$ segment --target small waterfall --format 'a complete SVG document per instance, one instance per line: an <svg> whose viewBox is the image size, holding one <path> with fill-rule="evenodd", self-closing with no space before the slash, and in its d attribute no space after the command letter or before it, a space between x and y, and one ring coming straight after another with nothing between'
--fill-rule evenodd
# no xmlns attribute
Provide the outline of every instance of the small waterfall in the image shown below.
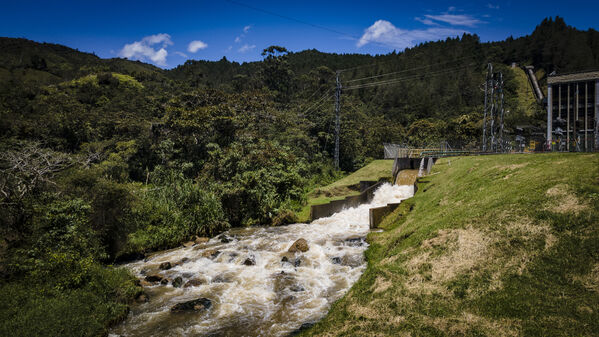
<svg viewBox="0 0 599 337"><path fill-rule="evenodd" d="M177 336L201 335L252 336L284 336L298 328L304 323L317 321L324 316L333 302L343 296L358 279L366 267L364 252L368 245L364 240L369 231L369 209L406 199L412 196L414 191L413 185L396 185L384 184L376 191L371 203L344 210L327 218L321 218L309 224L296 224L279 227L254 227L233 229L203 244L158 253L143 261L134 262L124 266L142 280L149 275L157 275L172 281L164 286L157 282L145 287L150 302L134 305L126 321L113 329L112 336L156 336L160 335ZM202 297L211 300L211 308L205 311L186 313L171 313L170 309L175 304L196 299ZM308 242L309 250L305 252L288 253L288 249L298 238L303 238ZM169 261L174 267L165 270L161 269L160 265ZM181 287L173 287L172 282L176 278L180 278Z"/></svg>
<svg viewBox="0 0 599 337"><path fill-rule="evenodd" d="M420 164L419 170L418 173L418 177L422 177L424 174L424 170L425 158L422 158Z"/></svg>

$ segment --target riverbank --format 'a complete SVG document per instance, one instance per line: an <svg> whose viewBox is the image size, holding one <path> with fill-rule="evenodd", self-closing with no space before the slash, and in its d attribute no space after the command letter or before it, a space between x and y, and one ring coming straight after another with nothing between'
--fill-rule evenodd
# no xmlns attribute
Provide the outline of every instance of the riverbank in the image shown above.
<svg viewBox="0 0 599 337"><path fill-rule="evenodd" d="M506 155L441 159L427 178L421 179L418 193L389 216L382 225L384 232L369 234L368 239L371 246L366 252L369 267L344 298L334 304L326 318L301 335L354 336L425 335L446 336L592 335L599 330L599 230L599 154L542 154L538 155Z"/></svg>

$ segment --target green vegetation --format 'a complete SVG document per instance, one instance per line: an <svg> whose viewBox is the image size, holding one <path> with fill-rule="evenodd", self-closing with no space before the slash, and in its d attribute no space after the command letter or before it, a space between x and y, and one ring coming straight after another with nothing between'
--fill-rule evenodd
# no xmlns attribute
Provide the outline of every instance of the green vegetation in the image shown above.
<svg viewBox="0 0 599 337"><path fill-rule="evenodd" d="M599 233L596 227L599 219L599 154L544 154L449 158L439 160L431 175L420 181L418 194L406 201L381 224L385 232L369 234L368 240L371 245L367 251L368 266L365 273L344 298L335 303L328 316L303 335L420 336L591 336L599 331L599 294L597 286L599 271Z"/></svg>
<svg viewBox="0 0 599 337"><path fill-rule="evenodd" d="M598 33L594 30L580 31L566 25L561 18L544 20L530 36L493 43L481 43L475 34L447 39L384 55L329 54L311 50L293 53L278 45L265 48L263 61L250 63L189 61L171 71L123 59L104 59L63 46L20 39L0 38L0 259L0 293L8 300L0 306L0 333L15 335L99 335L122 316L140 289L123 272L112 268L109 264L143 256L154 250L175 247L194 236L213 236L232 226L279 225L305 218L308 205L355 193L351 186L364 177L370 179L379 174L387 175L389 162L378 162L339 182L310 193L315 186L326 186L341 175L332 167L334 111L331 96L335 70L365 65L342 73L342 81L403 70L408 80L395 85L343 91L340 139L340 170L351 173L382 156L384 142L426 145L448 140L453 147L476 148L480 139L483 97L478 85L483 82L486 63L491 62L506 75L507 134L519 123L538 127L544 124L540 106L522 107L517 91L522 89L507 65L513 61L533 65L542 72L582 70L599 67Z"/></svg>

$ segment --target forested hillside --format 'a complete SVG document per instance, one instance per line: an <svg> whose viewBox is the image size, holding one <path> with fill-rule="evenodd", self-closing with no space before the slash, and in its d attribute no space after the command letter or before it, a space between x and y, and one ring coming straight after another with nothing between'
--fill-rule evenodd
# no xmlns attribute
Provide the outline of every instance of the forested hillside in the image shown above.
<svg viewBox="0 0 599 337"><path fill-rule="evenodd" d="M483 44L475 34L425 44L385 55L329 54L311 50L293 53L275 45L264 50L264 61L251 63L192 61L170 70L123 59L104 59L63 46L20 39L0 38L0 257L0 296L16 300L0 304L0 336L35 324L46 335L98 335L126 312L126 302L140 292L128 275L104 265L176 246L196 235L212 236L231 226L290 223L295 220L294 212L300 210L310 187L329 182L340 174L332 168L334 114L332 96L336 70L346 69L339 75L342 81L340 163L342 171L353 171L382 154L382 142L398 142L421 146L447 140L452 146L473 148L479 145L484 93L480 90L488 61L505 74L508 131L519 123L543 126L542 106L521 107L519 81L509 64L533 65L547 73L599 69L599 34L596 30L578 31L557 18L544 20L530 36ZM349 89L366 83L401 78L391 85ZM53 319L38 320L51 312Z"/></svg>

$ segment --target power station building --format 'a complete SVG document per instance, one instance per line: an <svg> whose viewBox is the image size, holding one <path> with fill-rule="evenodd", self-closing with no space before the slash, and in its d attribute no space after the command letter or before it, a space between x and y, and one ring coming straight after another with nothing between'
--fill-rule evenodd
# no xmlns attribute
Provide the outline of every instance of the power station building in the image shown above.
<svg viewBox="0 0 599 337"><path fill-rule="evenodd" d="M555 75L548 75L547 80L547 149L554 151L599 151L599 71L593 71Z"/></svg>

